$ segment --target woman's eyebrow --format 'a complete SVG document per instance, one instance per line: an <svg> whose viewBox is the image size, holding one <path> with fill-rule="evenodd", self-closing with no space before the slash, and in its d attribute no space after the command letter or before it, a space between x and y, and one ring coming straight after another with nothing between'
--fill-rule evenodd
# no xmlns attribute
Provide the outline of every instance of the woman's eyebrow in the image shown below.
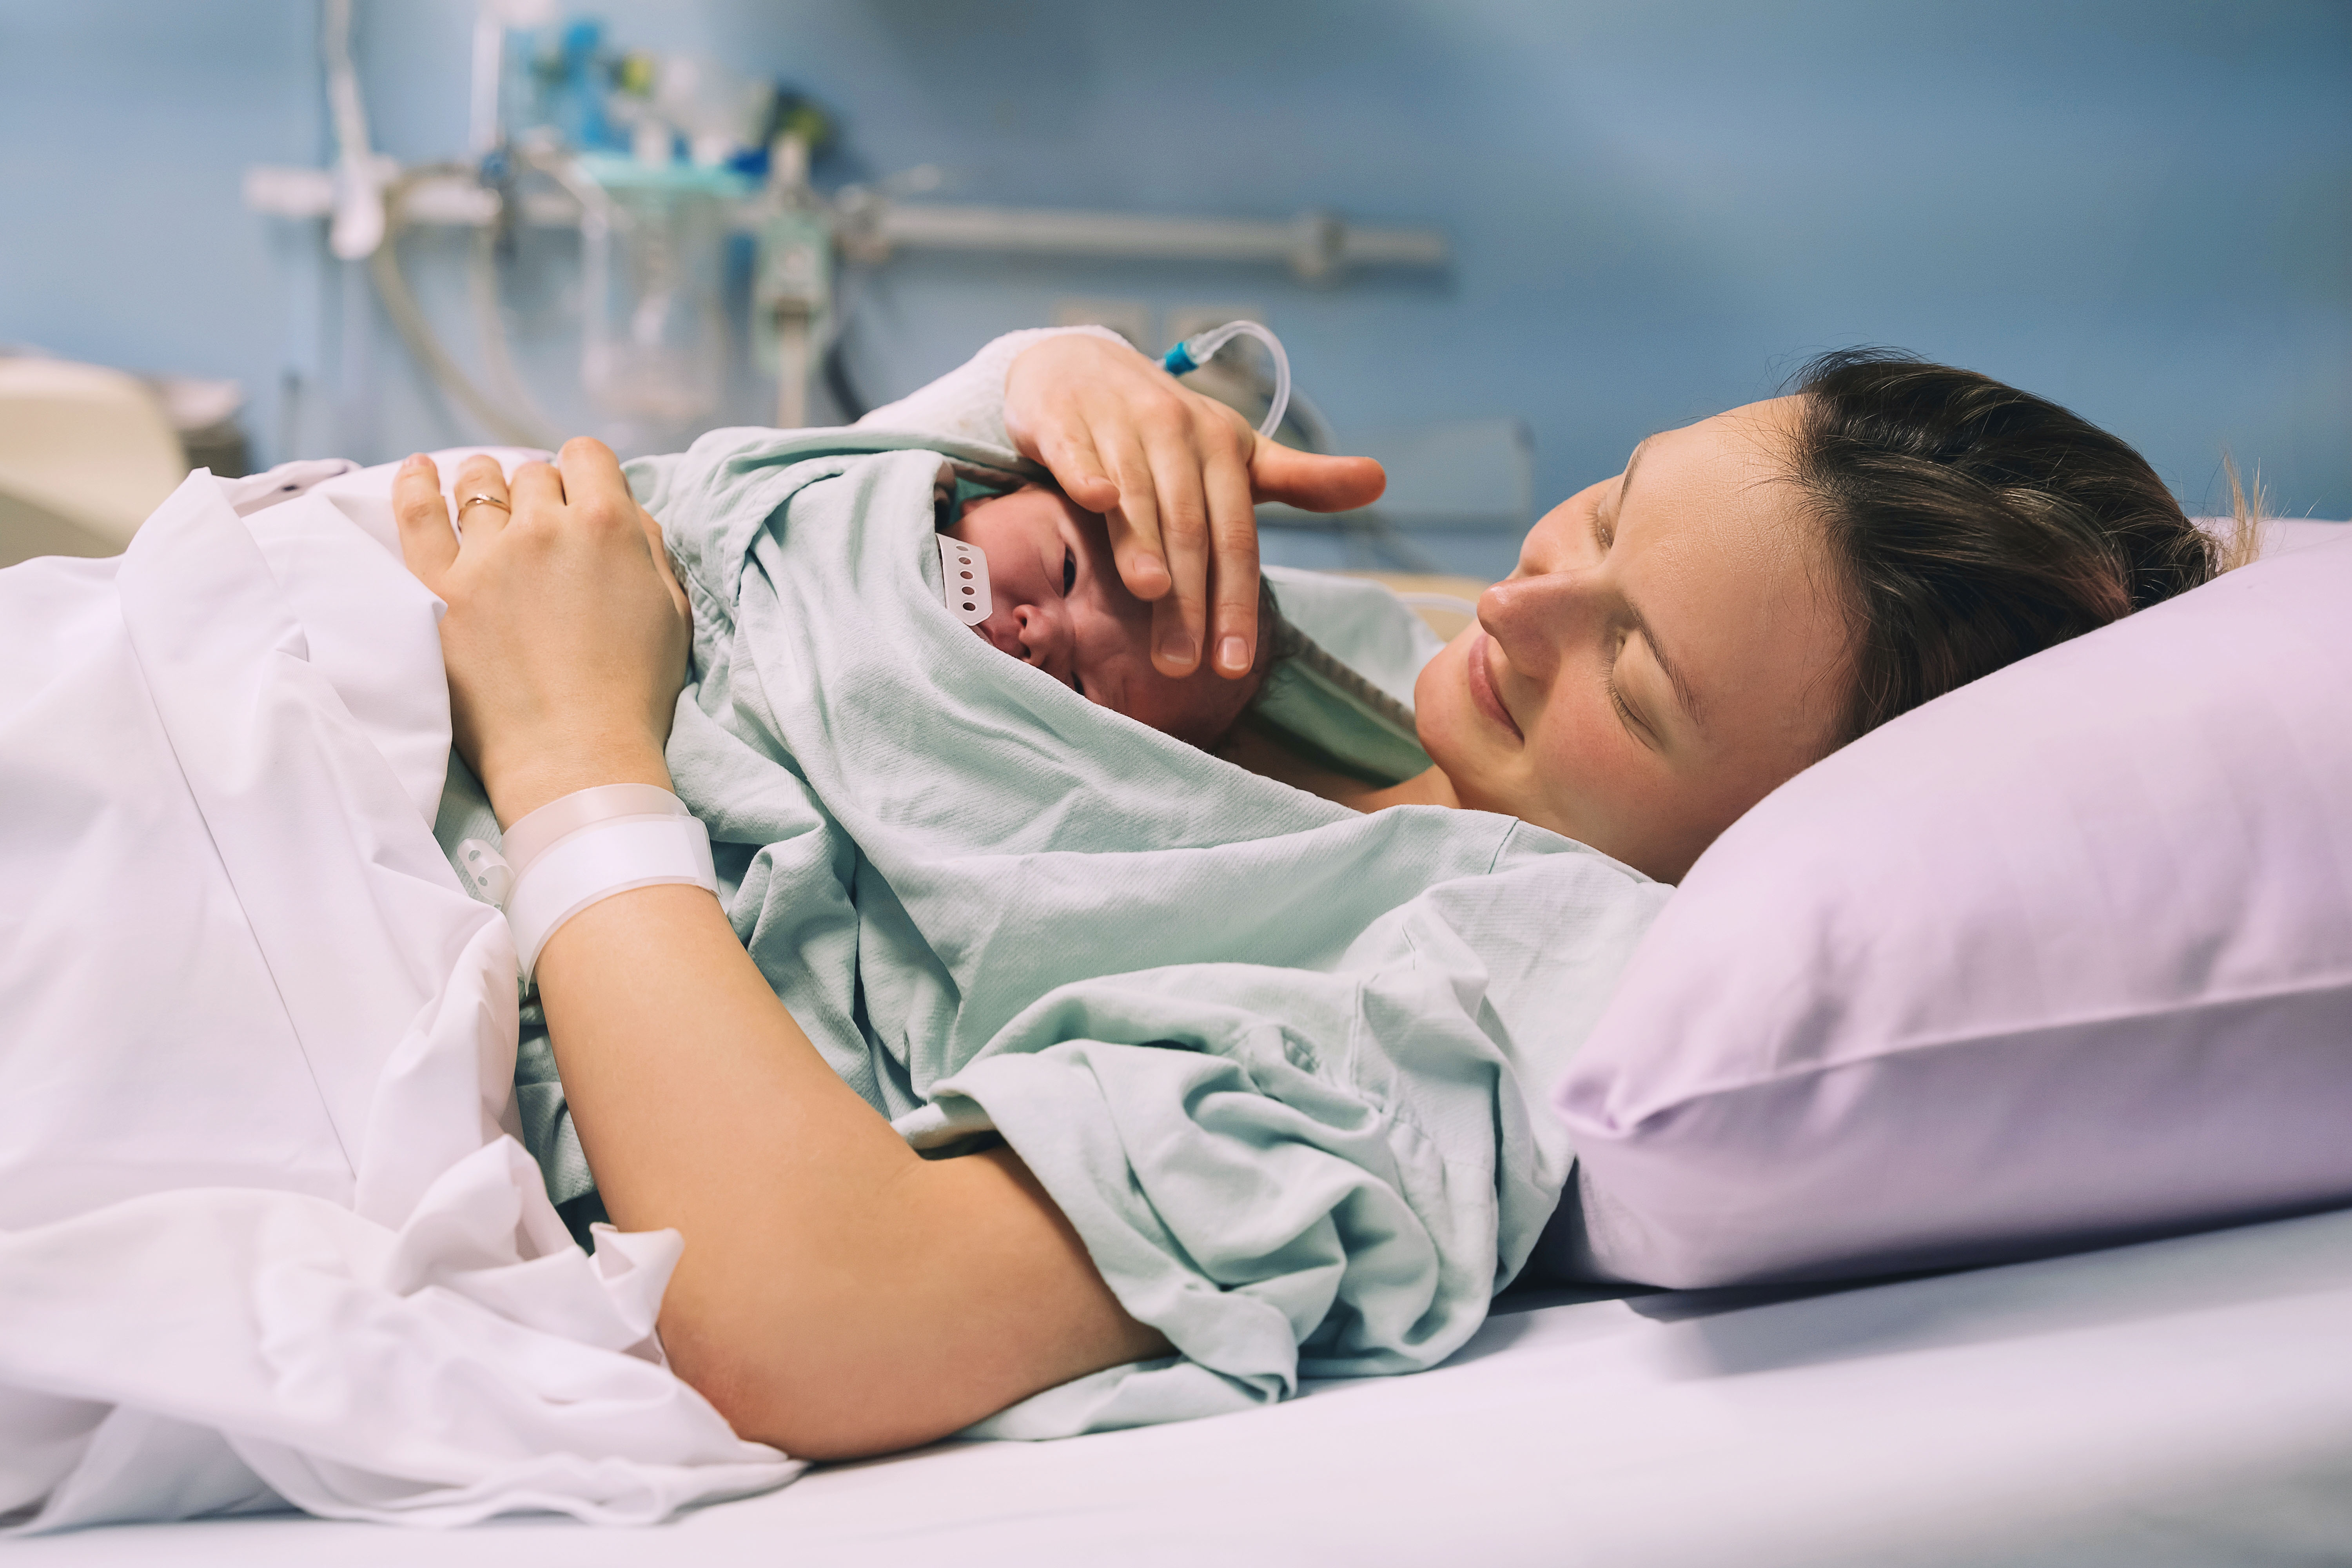
<svg viewBox="0 0 2352 1568"><path fill-rule="evenodd" d="M1616 500L1615 513L1621 513L1626 496L1630 491L1635 472L1649 444L1660 432L1654 432L1638 442L1631 456L1622 476Z"/></svg>
<svg viewBox="0 0 2352 1568"><path fill-rule="evenodd" d="M1627 611L1633 628L1641 634L1659 668L1666 677L1677 704L1693 725L1703 732L1706 729L1703 710L1696 692L1685 679L1637 606L1628 604ZM1636 470L1651 442L1665 432L1658 431L1643 437L1632 453L1620 484L1616 511L1620 515Z"/></svg>

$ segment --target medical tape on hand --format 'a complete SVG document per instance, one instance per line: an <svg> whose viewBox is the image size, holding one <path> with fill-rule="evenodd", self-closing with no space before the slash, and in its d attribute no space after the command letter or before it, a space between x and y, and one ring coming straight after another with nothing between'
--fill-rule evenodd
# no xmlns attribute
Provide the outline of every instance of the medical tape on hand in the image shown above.
<svg viewBox="0 0 2352 1568"><path fill-rule="evenodd" d="M643 887L671 884L698 885L716 895L718 889L708 831L670 792L646 785L611 785L567 795L518 821L504 837L512 880L502 903L513 934L523 977L528 982L548 941L569 919L605 898Z"/></svg>

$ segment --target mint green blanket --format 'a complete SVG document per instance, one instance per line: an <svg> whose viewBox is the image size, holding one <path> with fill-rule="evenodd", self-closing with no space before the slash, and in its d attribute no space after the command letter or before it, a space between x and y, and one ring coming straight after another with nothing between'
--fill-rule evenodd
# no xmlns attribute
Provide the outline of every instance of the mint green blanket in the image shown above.
<svg viewBox="0 0 2352 1568"><path fill-rule="evenodd" d="M1558 1200L1572 1154L1542 1103L1667 890L1570 840L1490 814L1410 806L1366 816L1256 776L1113 713L988 646L943 608L933 532L942 496L1013 478L1009 451L864 431L714 431L688 453L629 465L637 496L662 522L694 611L693 666L668 750L677 791L710 828L724 901L750 953L828 1061L880 1113L936 1139L992 1125L1026 1162L1076 1227L1118 1299L1181 1353L1046 1392L975 1429L996 1436L1051 1436L1212 1413L1286 1396L1300 1376L1402 1372L1433 1364L1464 1342L1528 1254ZM1420 657L1408 613L1378 590L1276 578L1287 617L1332 647L1357 647L1364 678L1401 696ZM542 1041L526 1041L522 1109L561 1199L585 1188Z"/></svg>

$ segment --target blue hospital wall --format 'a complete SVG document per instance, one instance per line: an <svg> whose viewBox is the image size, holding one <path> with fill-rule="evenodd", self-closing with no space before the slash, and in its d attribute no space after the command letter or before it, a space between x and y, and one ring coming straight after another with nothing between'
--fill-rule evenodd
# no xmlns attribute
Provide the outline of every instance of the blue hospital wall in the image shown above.
<svg viewBox="0 0 2352 1568"><path fill-rule="evenodd" d="M1258 305L1288 342L1302 383L1341 432L1514 416L1532 428L1541 500L1612 473L1643 433L1763 395L1810 353L1853 342L1892 343L1990 372L2067 403L2140 445L2192 508L2214 506L2222 448L2262 468L2283 510L2352 514L2352 7L2333 4L2000 0L1962 7L1857 0L1760 5L1706 0L1297 0L1160 5L1017 0L617 0L598 7L618 44L704 53L807 89L839 111L845 148L820 174L865 180L928 162L951 171L942 199L1276 216L1309 206L1445 230L1457 259L1444 277L1371 276L1318 289L1267 269L903 257L864 282L848 360L870 400L898 395L1067 296ZM316 229L245 215L236 191L249 162L318 163L327 152L312 6L302 0L0 0L0 338L124 365L236 377L256 398L250 424L264 458L331 446L373 459L472 435L422 383L355 278L321 261ZM362 66L379 145L407 160L452 154L463 146L467 0L360 0ZM556 295L524 306L549 404L573 407ZM429 300L458 298L450 247L421 243L415 262Z"/></svg>

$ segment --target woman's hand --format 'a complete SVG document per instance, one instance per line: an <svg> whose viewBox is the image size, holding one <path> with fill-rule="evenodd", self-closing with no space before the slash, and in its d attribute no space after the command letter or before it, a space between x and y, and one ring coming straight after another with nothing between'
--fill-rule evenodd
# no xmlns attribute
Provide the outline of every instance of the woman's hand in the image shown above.
<svg viewBox="0 0 2352 1568"><path fill-rule="evenodd" d="M609 447L583 437L565 444L554 465L536 461L517 468L510 490L495 458L468 458L457 472L460 537L453 536L436 468L422 455L409 458L394 481L394 502L405 563L448 607L440 629L450 685L455 742L482 780L502 826L565 793L608 783L671 784L662 755L686 668L690 615L652 518L636 504Z"/></svg>
<svg viewBox="0 0 2352 1568"><path fill-rule="evenodd" d="M1307 510L1330 512L1369 505L1384 489L1384 474L1372 459L1305 454L1260 437L1237 412L1184 387L1159 365L1134 351L1088 334L1048 337L1022 353L1006 374L1005 421L1017 450L1045 466L1074 502L1107 516L1120 575L1138 598L1155 602L1152 658L1157 668L1172 678L1190 674L1209 646L1217 673L1237 679L1252 668L1257 636L1258 566L1254 501L1278 500Z"/></svg>

